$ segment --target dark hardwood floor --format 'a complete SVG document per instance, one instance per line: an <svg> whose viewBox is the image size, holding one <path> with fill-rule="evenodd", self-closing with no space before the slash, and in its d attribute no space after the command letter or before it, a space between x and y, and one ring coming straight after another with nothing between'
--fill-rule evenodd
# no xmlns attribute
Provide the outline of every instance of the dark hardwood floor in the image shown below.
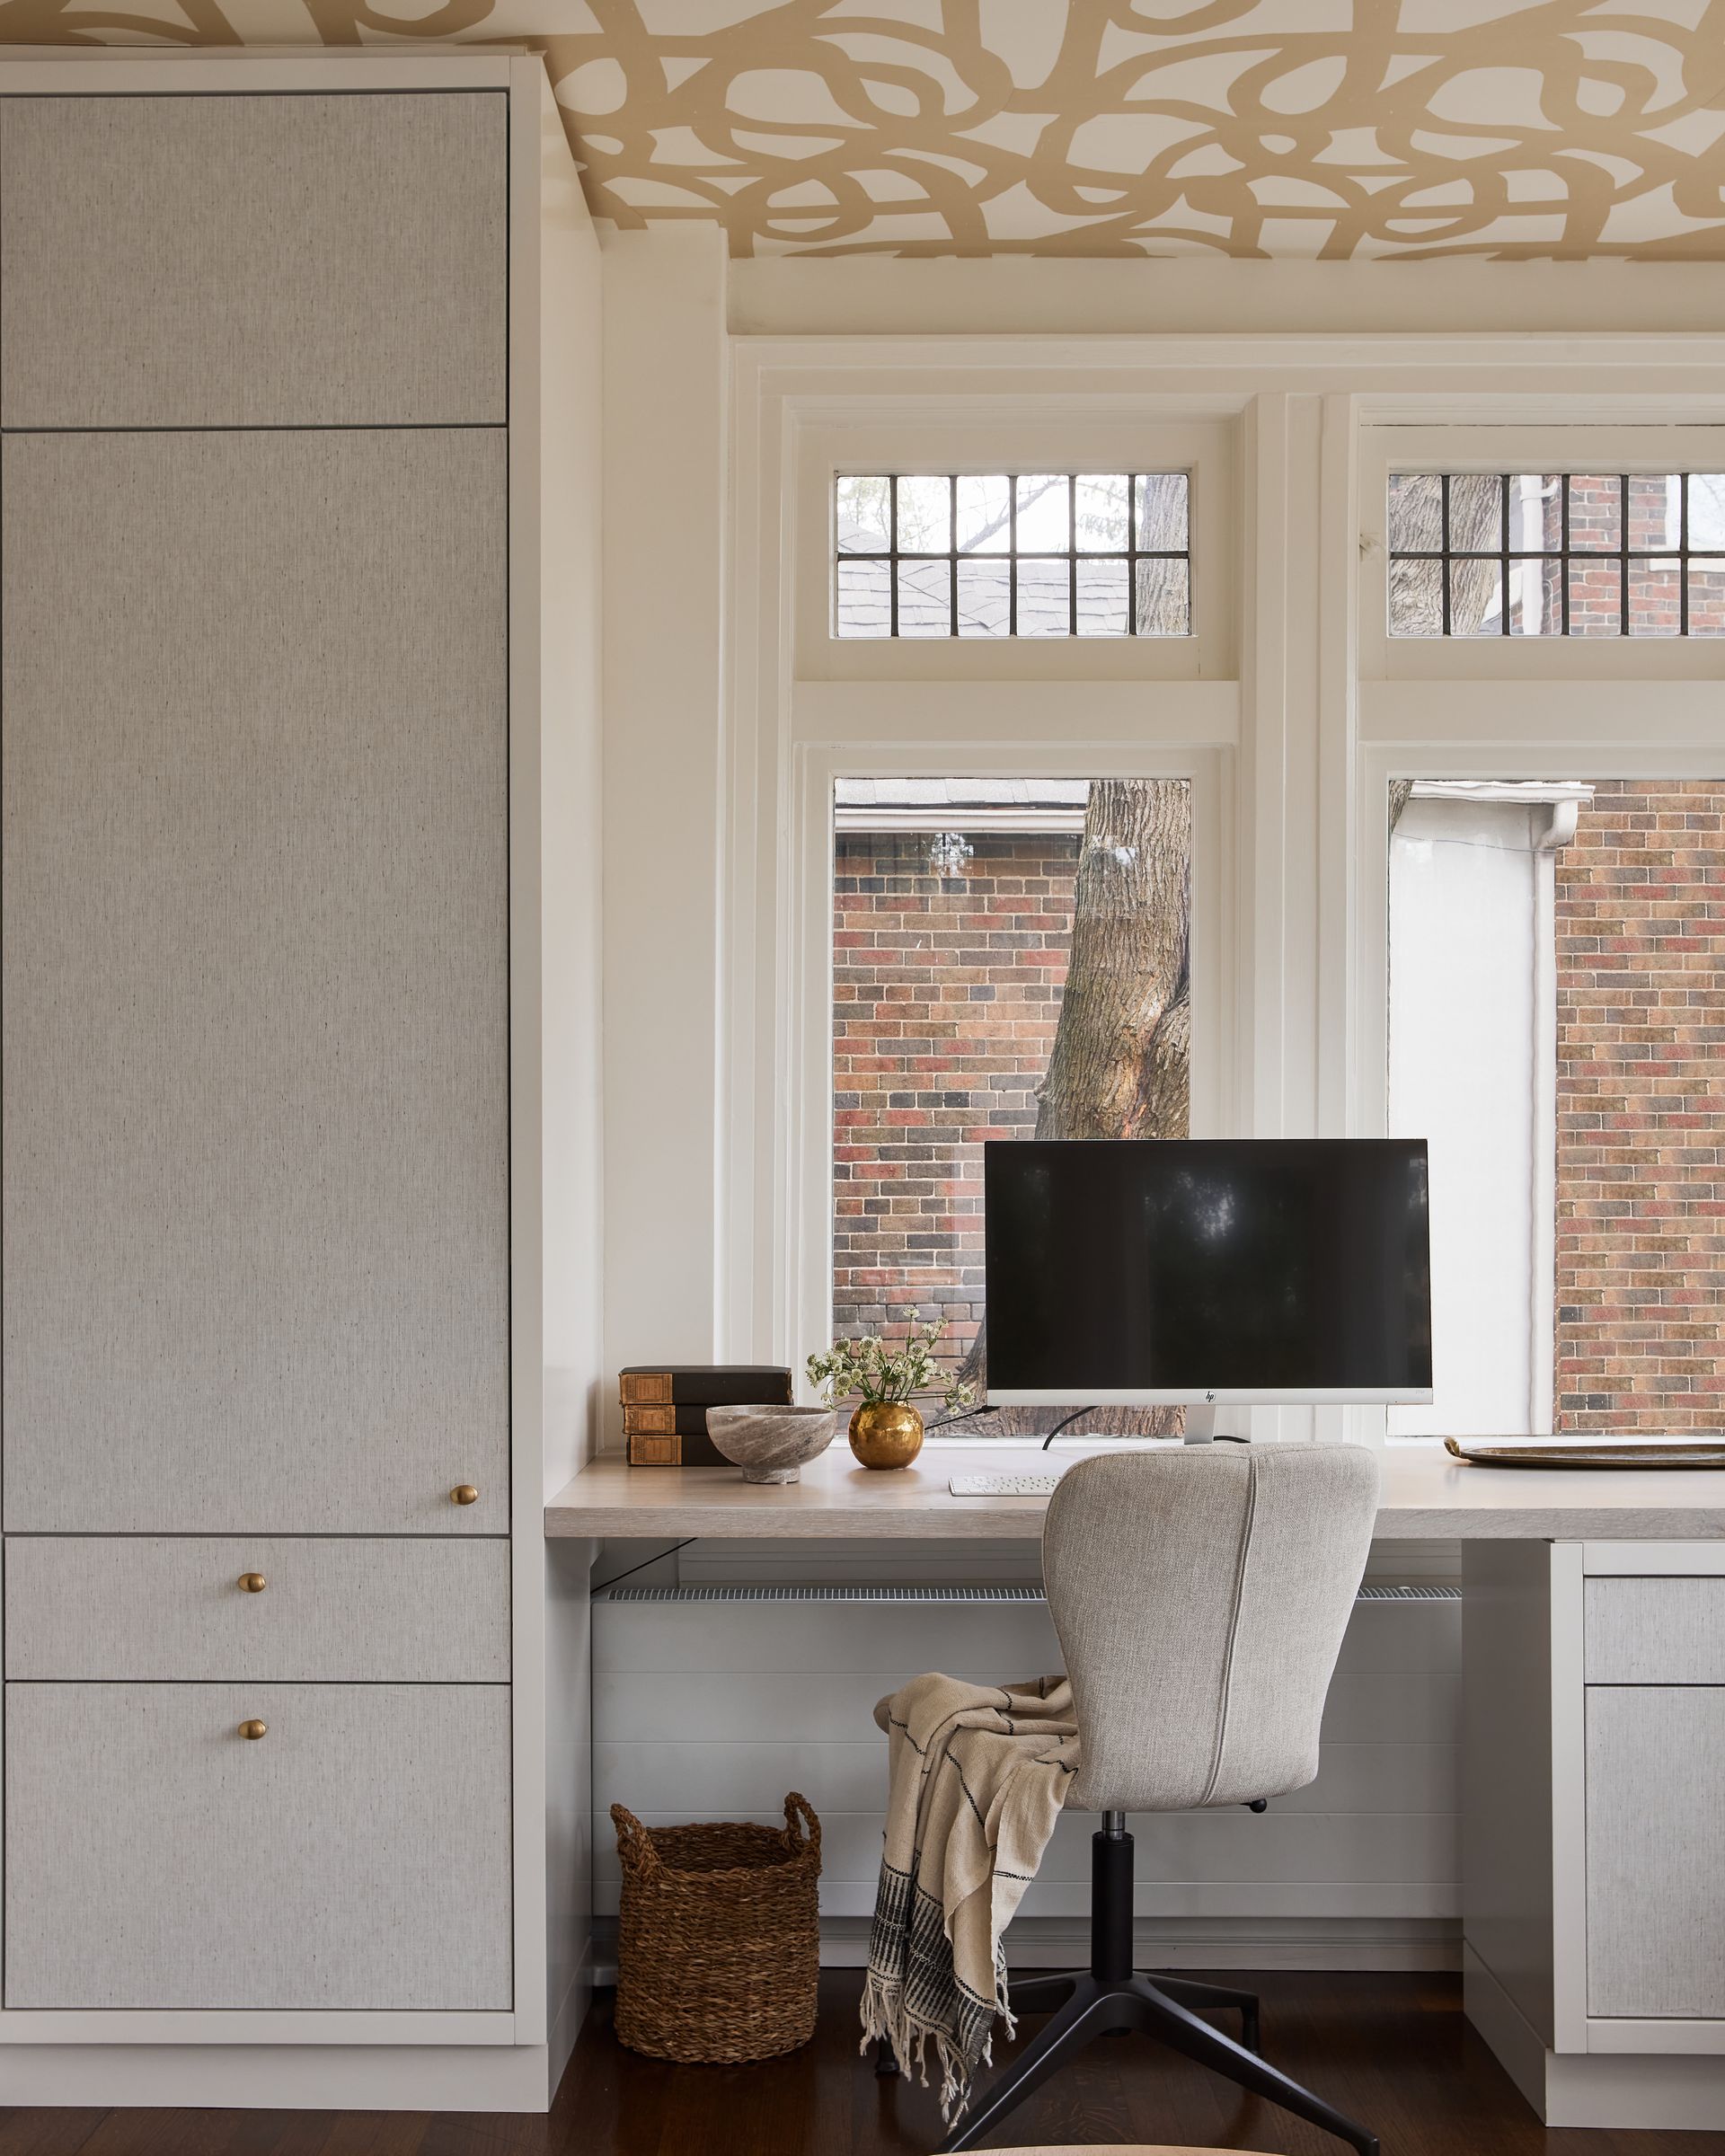
<svg viewBox="0 0 1725 2156"><path fill-rule="evenodd" d="M903 2156L934 2149L942 2134L933 2093L905 2081L879 2082L856 2050L858 1975L834 1972L823 1977L821 2021L812 2044L786 2058L748 2068L676 2068L626 2053L613 2037L606 1999L588 2023L554 2111L546 2118L299 2112L0 2110L0 2156ZM1281 2066L1378 2131L1386 2156L1725 2156L1725 2120L1717 2134L1545 2131L1460 2015L1459 1979L1446 1975L1268 1974L1247 1981L1263 1995L1265 2047ZM1021 2108L996 2143L1184 2143L1293 2156L1340 2156L1340 2145L1137 2037L1105 2040Z"/></svg>

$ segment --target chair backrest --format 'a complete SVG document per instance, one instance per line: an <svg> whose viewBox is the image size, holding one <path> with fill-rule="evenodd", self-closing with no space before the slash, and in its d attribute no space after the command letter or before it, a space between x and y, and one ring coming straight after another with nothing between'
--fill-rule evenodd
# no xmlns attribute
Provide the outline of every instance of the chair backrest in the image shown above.
<svg viewBox="0 0 1725 2156"><path fill-rule="evenodd" d="M1358 1445L1286 1444L1243 1447L1227 1445L1091 1457L1066 1472L1049 1504L1043 1540L1044 1587L1072 1684L1083 1759L1069 1800L1085 1810L1171 1810L1248 1802L1303 1786L1316 1776L1323 1703L1374 1533L1379 1479L1375 1455Z"/></svg>

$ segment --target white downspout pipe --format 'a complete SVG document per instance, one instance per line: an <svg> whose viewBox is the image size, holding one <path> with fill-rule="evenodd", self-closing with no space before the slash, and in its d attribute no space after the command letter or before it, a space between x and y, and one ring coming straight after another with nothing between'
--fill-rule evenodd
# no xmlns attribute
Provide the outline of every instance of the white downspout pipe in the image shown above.
<svg viewBox="0 0 1725 2156"><path fill-rule="evenodd" d="M1580 803L1575 797L1550 803L1542 830L1535 820L1534 839L1533 1066L1531 1143L1528 1431L1535 1435L1553 1433L1556 1326L1555 1230L1557 1152L1557 969L1555 924L1555 855L1575 837Z"/></svg>

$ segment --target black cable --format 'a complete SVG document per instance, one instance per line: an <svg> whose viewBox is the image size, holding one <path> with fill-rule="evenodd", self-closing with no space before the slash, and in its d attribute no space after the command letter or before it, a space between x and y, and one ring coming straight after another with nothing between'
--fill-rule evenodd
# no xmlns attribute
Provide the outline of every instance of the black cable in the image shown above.
<svg viewBox="0 0 1725 2156"><path fill-rule="evenodd" d="M627 1568L624 1573L615 1576L589 1589L590 1597L652 1564L676 1554L699 1538L692 1537L679 1542Z"/></svg>
<svg viewBox="0 0 1725 2156"><path fill-rule="evenodd" d="M1091 1403L1074 1411L1054 1426L1044 1439L1041 1449L1046 1452L1055 1436L1072 1424L1095 1409L1095 1403Z"/></svg>
<svg viewBox="0 0 1725 2156"><path fill-rule="evenodd" d="M927 1426L927 1434L932 1435L941 1429L983 1416L1003 1412L999 1407L986 1406L943 1417Z"/></svg>

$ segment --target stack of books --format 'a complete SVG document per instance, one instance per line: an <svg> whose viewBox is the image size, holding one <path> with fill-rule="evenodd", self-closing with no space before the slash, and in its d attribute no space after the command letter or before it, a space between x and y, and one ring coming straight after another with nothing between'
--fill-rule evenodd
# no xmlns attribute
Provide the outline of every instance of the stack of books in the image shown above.
<svg viewBox="0 0 1725 2156"><path fill-rule="evenodd" d="M792 1403L792 1374L788 1367L742 1365L662 1365L630 1366L620 1373L620 1392L630 1465L648 1466L723 1464L707 1433L705 1416L710 1406Z"/></svg>

